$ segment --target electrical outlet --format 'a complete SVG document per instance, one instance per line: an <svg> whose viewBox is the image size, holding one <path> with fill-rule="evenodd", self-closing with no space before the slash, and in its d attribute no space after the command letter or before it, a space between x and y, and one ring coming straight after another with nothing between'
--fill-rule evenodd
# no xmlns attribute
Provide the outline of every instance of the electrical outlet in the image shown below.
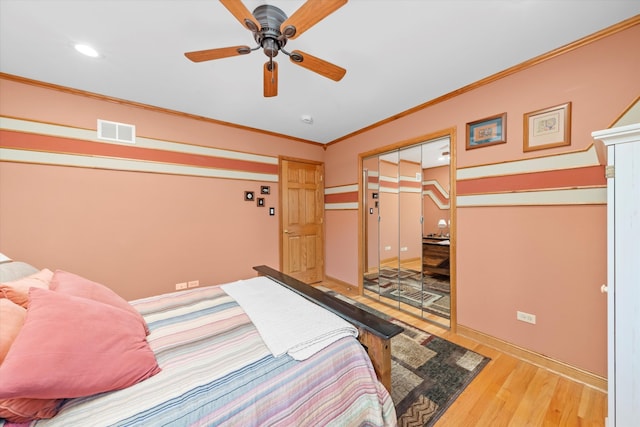
<svg viewBox="0 0 640 427"><path fill-rule="evenodd" d="M190 281L187 283L188 287L189 288L198 287L199 285L199 280L193 280L195 281Z"/></svg>
<svg viewBox="0 0 640 427"><path fill-rule="evenodd" d="M532 324L536 324L536 315L523 312L519 311L517 311L517 320L518 320Z"/></svg>
<svg viewBox="0 0 640 427"><path fill-rule="evenodd" d="M405 252L408 251L408 247L401 247L400 250L401 252Z"/></svg>
<svg viewBox="0 0 640 427"><path fill-rule="evenodd" d="M187 289L188 285L187 282L183 282L175 285L175 289L178 290L180 290Z"/></svg>
<svg viewBox="0 0 640 427"><path fill-rule="evenodd" d="M391 246L385 246L384 249L385 251L389 251L391 250Z"/></svg>

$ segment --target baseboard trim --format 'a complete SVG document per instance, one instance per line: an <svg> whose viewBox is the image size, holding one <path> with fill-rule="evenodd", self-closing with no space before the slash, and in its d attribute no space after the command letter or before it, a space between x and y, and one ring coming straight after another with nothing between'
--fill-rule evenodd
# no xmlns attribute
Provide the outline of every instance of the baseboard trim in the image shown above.
<svg viewBox="0 0 640 427"><path fill-rule="evenodd" d="M462 325L458 324L456 333L498 350L511 355L525 361L544 368L575 381L585 384L606 393L607 391L607 379L603 377L575 367L563 362L558 361L543 355L520 347Z"/></svg>

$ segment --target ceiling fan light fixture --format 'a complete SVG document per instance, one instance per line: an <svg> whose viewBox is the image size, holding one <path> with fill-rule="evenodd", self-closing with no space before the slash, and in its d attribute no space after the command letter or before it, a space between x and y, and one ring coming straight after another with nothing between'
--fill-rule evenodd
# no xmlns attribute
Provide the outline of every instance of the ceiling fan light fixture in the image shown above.
<svg viewBox="0 0 640 427"><path fill-rule="evenodd" d="M270 58L276 57L280 49L280 47L277 41L271 38L267 38L262 41L262 47L265 54L267 56Z"/></svg>

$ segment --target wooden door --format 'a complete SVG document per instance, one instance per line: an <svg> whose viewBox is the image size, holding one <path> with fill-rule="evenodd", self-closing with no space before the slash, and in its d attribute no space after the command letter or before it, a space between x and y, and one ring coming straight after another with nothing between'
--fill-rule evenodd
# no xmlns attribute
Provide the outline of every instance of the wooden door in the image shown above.
<svg viewBox="0 0 640 427"><path fill-rule="evenodd" d="M281 269L284 273L294 277L306 283L314 283L324 280L324 198L323 165L320 163L280 158L281 205Z"/></svg>

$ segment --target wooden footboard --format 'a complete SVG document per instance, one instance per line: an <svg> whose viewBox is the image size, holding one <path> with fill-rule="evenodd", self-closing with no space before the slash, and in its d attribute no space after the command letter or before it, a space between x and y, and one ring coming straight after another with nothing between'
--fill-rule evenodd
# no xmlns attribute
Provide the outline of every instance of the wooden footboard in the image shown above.
<svg viewBox="0 0 640 427"><path fill-rule="evenodd" d="M391 346L390 341L392 337L402 332L403 328L313 287L270 267L262 265L252 267L260 275L268 277L278 283L343 318L355 326L359 332L358 339L367 351L379 380L391 392Z"/></svg>

